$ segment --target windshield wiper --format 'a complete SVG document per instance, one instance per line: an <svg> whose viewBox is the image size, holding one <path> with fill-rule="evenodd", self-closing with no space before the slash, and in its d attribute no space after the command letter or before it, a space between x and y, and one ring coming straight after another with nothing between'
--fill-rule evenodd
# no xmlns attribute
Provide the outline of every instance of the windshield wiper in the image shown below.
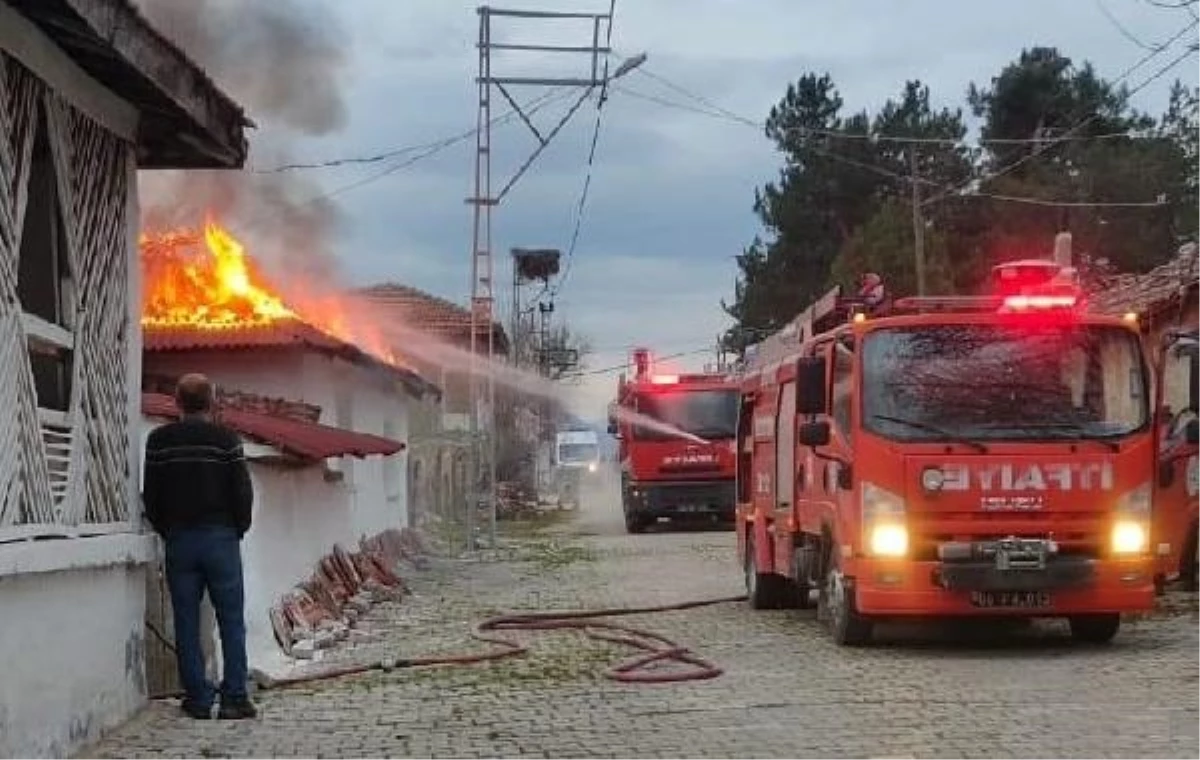
<svg viewBox="0 0 1200 760"><path fill-rule="evenodd" d="M1022 425L1021 427L1035 430L1040 429L1055 429L1073 432L1079 435L1081 440L1096 442L1108 448L1113 452L1120 452L1120 442L1097 436L1087 435L1088 431L1083 426L1076 422L1066 421L1049 421Z"/></svg>
<svg viewBox="0 0 1200 760"><path fill-rule="evenodd" d="M974 449L981 453L987 453L988 449L983 443L962 436L937 426L922 422L888 415L873 415L871 419L902 424L917 430L921 430L943 436L948 440Z"/></svg>

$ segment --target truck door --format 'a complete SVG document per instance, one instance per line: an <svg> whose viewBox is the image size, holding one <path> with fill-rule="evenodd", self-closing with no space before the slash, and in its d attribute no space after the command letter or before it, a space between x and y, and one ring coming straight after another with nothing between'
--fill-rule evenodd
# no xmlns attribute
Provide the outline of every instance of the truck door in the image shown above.
<svg viewBox="0 0 1200 760"><path fill-rule="evenodd" d="M1168 336L1160 353L1157 369L1156 466L1153 506L1154 543L1159 559L1157 571L1161 580L1170 580L1178 575L1185 588L1196 589L1197 516L1200 499L1197 486L1198 462L1195 429L1198 417L1197 402L1197 340L1194 332Z"/></svg>

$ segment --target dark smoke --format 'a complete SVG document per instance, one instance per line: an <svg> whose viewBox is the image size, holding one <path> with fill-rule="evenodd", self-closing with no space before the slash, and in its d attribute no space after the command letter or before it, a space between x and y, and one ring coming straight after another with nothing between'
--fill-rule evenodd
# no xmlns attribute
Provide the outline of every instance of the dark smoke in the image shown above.
<svg viewBox="0 0 1200 760"><path fill-rule="evenodd" d="M298 138L327 136L343 128L348 114L342 90L348 65L349 41L335 18L316 2L301 0L137 0L150 22L207 72L220 88L240 104L259 128L250 132L250 166L267 167L295 160L292 143ZM272 271L329 281L335 274L335 235L340 216L336 204L320 199L321 187L302 172L263 174L235 171L143 172L141 179L143 226L148 229L199 225L209 211L246 243L249 251Z"/></svg>

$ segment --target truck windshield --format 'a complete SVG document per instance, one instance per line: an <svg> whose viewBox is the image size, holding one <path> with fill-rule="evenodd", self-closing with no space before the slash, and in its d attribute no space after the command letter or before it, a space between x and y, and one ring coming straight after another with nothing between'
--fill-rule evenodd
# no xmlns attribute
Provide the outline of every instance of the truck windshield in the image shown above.
<svg viewBox="0 0 1200 760"><path fill-rule="evenodd" d="M598 448L595 444L585 443L565 443L559 445L558 452L559 462L569 463L588 462L598 460Z"/></svg>
<svg viewBox="0 0 1200 760"><path fill-rule="evenodd" d="M738 411L738 393L733 390L679 391L669 390L640 394L637 398L637 411L643 414L691 434L709 440L729 439L735 437ZM676 438L667 431L638 426L634 432L636 438L643 440L669 440Z"/></svg>
<svg viewBox="0 0 1200 760"><path fill-rule="evenodd" d="M979 440L1046 440L1115 438L1143 428L1149 418L1143 355L1137 338L1129 331L1113 327L1073 325L943 325L930 327L885 329L870 333L863 345L863 427L887 438L906 441Z"/></svg>

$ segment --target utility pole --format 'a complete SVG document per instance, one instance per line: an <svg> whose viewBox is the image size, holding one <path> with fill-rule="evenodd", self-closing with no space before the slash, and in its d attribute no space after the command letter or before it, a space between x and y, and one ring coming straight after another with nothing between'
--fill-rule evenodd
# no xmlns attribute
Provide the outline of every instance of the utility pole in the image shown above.
<svg viewBox="0 0 1200 760"><path fill-rule="evenodd" d="M909 151L910 162L912 203L915 267L918 295L922 296L926 295L926 285L924 239L924 221L922 217L917 154L917 146L915 142L910 144Z"/></svg>
<svg viewBox="0 0 1200 760"><path fill-rule="evenodd" d="M476 549L476 523L481 507L488 511L492 547L495 543L496 483L494 271L492 253L492 223L493 211L556 135L597 87L605 88L611 80L624 75L645 61L644 53L622 63L610 78L608 71L614 0L607 14L499 9L486 6L478 8L478 96L474 190L467 202L472 208L470 357L468 371L471 401L468 500L466 517L467 551ZM492 144L491 137L493 89L503 97L538 141L538 146L497 193L493 193L491 172ZM571 77L514 77L493 75L492 51L572 54L589 56L588 74ZM545 45L492 42L493 21L497 19L532 25L538 22L564 23L572 20L588 26L587 45ZM555 126L544 136L507 88L567 86L581 88L582 92ZM480 359L486 369L480 374Z"/></svg>

